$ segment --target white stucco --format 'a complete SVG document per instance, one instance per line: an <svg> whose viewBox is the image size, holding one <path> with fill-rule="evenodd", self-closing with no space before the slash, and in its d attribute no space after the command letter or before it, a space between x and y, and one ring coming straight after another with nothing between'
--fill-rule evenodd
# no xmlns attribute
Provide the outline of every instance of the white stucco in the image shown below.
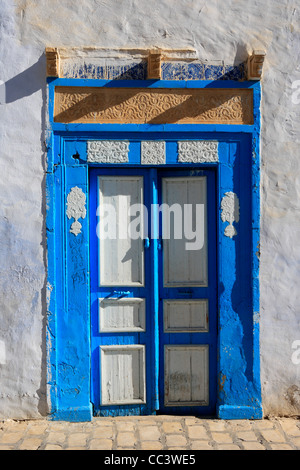
<svg viewBox="0 0 300 470"><path fill-rule="evenodd" d="M266 50L262 87L262 179L261 186L262 206L260 259L261 301L260 322L263 405L265 414L300 414L300 365L292 361L293 343L300 338L300 250L299 246L300 224L300 95L293 85L300 77L300 7L296 0L149 0L50 0L0 0L0 137L0 175L0 231L0 418L23 418L36 417L47 414L45 373L46 365L45 329L46 323L45 182L45 153L46 91L44 50L46 46L71 47L93 46L122 48L153 47L194 49L199 59L211 63L222 61L229 64L242 62L253 48Z"/></svg>

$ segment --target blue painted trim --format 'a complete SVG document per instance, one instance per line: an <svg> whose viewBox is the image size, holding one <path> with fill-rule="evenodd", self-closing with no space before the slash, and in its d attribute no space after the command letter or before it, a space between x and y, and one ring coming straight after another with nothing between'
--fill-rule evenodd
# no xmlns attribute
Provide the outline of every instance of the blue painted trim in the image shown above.
<svg viewBox="0 0 300 470"><path fill-rule="evenodd" d="M67 124L51 122L53 131L62 135L67 135L71 132L75 132L79 134L86 134L84 133L95 134L101 132L107 132L111 133L120 132L150 133L154 132L158 133L162 133L166 132L171 133L189 132L198 133L202 132L233 133L253 133L255 129L254 125L241 125L219 124L79 124L73 123Z"/></svg>
<svg viewBox="0 0 300 470"><path fill-rule="evenodd" d="M92 404L89 405L76 408L72 407L68 408L61 408L55 412L51 415L51 419L54 421L59 421L80 422L84 422L91 421L93 416Z"/></svg>
<svg viewBox="0 0 300 470"><path fill-rule="evenodd" d="M152 304L153 319L154 355L155 359L154 363L153 378L154 389L153 390L153 410L159 410L159 290L154 288L153 295L153 306ZM158 238L153 238L151 242L151 259L153 260L150 281L152 286L158 286L159 259ZM150 204L158 204L158 190L157 171L153 168L148 171L150 172L151 196ZM157 225L157 220L155 217L150 223L154 234L158 234L159 227Z"/></svg>
<svg viewBox="0 0 300 470"><path fill-rule="evenodd" d="M256 87L259 82L255 81L243 81L239 82L232 80L228 80L224 81L220 80L121 80L107 80L85 79L63 78L52 78L48 80L49 88L57 86L76 87L96 87L119 88L166 88L170 89L211 88L251 88Z"/></svg>
<svg viewBox="0 0 300 470"><path fill-rule="evenodd" d="M57 371L56 340L57 336L56 313L56 285L56 256L55 223L55 192L54 175L51 173L46 173L46 204L47 210L46 223L47 245L47 250L49 254L48 259L47 293L47 323L46 338L48 350L47 363L47 375L48 393L50 405L50 413L52 414L56 412L58 406L57 401Z"/></svg>
<svg viewBox="0 0 300 470"><path fill-rule="evenodd" d="M219 405L218 408L218 418L226 420L243 419L258 420L263 418L263 414L261 406L241 406Z"/></svg>

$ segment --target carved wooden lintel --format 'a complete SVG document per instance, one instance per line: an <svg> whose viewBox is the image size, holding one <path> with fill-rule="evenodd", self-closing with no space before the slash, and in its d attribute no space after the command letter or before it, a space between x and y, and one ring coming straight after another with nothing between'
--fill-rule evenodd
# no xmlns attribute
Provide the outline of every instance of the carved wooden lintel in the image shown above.
<svg viewBox="0 0 300 470"><path fill-rule="evenodd" d="M260 80L262 75L262 70L265 57L265 52L256 50L254 51L253 51L252 55L248 57L247 66L247 79L250 80Z"/></svg>
<svg viewBox="0 0 300 470"><path fill-rule="evenodd" d="M53 47L46 47L45 52L46 58L47 76L50 77L59 77L60 75L60 58L58 49Z"/></svg>
<svg viewBox="0 0 300 470"><path fill-rule="evenodd" d="M193 124L199 123L234 124L253 124L253 89L218 89L214 88L194 89L168 89L85 87L56 86L55 90L54 111L54 121L65 123L102 123L155 124L178 123Z"/></svg>
<svg viewBox="0 0 300 470"><path fill-rule="evenodd" d="M151 50L149 51L148 60L148 73L147 78L150 79L157 79L157 80L161 79L161 68L162 54L160 50Z"/></svg>

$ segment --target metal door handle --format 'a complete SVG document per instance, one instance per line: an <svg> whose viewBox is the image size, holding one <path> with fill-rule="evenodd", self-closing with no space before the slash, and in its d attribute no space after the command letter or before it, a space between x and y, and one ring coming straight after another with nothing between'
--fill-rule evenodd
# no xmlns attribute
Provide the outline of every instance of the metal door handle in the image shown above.
<svg viewBox="0 0 300 470"><path fill-rule="evenodd" d="M125 296L126 296L130 294L130 291L120 291L114 290L113 293L113 295L120 296L118 297Z"/></svg>

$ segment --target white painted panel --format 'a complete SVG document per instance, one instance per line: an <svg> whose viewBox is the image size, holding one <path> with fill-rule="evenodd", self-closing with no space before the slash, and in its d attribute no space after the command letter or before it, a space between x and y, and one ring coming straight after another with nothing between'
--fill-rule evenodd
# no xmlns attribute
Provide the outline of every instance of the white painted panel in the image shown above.
<svg viewBox="0 0 300 470"><path fill-rule="evenodd" d="M146 398L145 387L145 346L139 345L124 345L120 346L100 346L101 356L101 405L120 404L128 404L145 403Z"/></svg>
<svg viewBox="0 0 300 470"><path fill-rule="evenodd" d="M207 286L207 208L206 185L206 177L182 177L178 178L163 178L163 203L168 205L172 214L172 205L177 218L176 229L173 217L164 220L171 220L170 227L169 238L163 240L164 272L164 284L166 287L187 286ZM188 218L187 206L192 207L191 217ZM198 215L196 218L196 205L198 205ZM202 218L200 212L202 206ZM191 236L194 231L195 235Z"/></svg>
<svg viewBox="0 0 300 470"><path fill-rule="evenodd" d="M209 352L208 345L167 345L165 348L165 406L203 406L208 405L209 399Z"/></svg>
<svg viewBox="0 0 300 470"><path fill-rule="evenodd" d="M143 212L136 214L136 217L130 216L129 209L132 205L139 204L143 204L143 178L139 176L99 176L99 196L100 206L98 210L100 220L98 227L98 236L100 240L100 285L129 286L140 286L144 285L144 243L141 237L134 239L130 236L128 229L132 221L140 217L141 233L143 229Z"/></svg>
<svg viewBox="0 0 300 470"><path fill-rule="evenodd" d="M141 331L145 331L145 299L139 298L101 298L99 301L99 332L118 332Z"/></svg>
<svg viewBox="0 0 300 470"><path fill-rule="evenodd" d="M208 332L208 299L202 299L200 300L164 300L164 332Z"/></svg>

